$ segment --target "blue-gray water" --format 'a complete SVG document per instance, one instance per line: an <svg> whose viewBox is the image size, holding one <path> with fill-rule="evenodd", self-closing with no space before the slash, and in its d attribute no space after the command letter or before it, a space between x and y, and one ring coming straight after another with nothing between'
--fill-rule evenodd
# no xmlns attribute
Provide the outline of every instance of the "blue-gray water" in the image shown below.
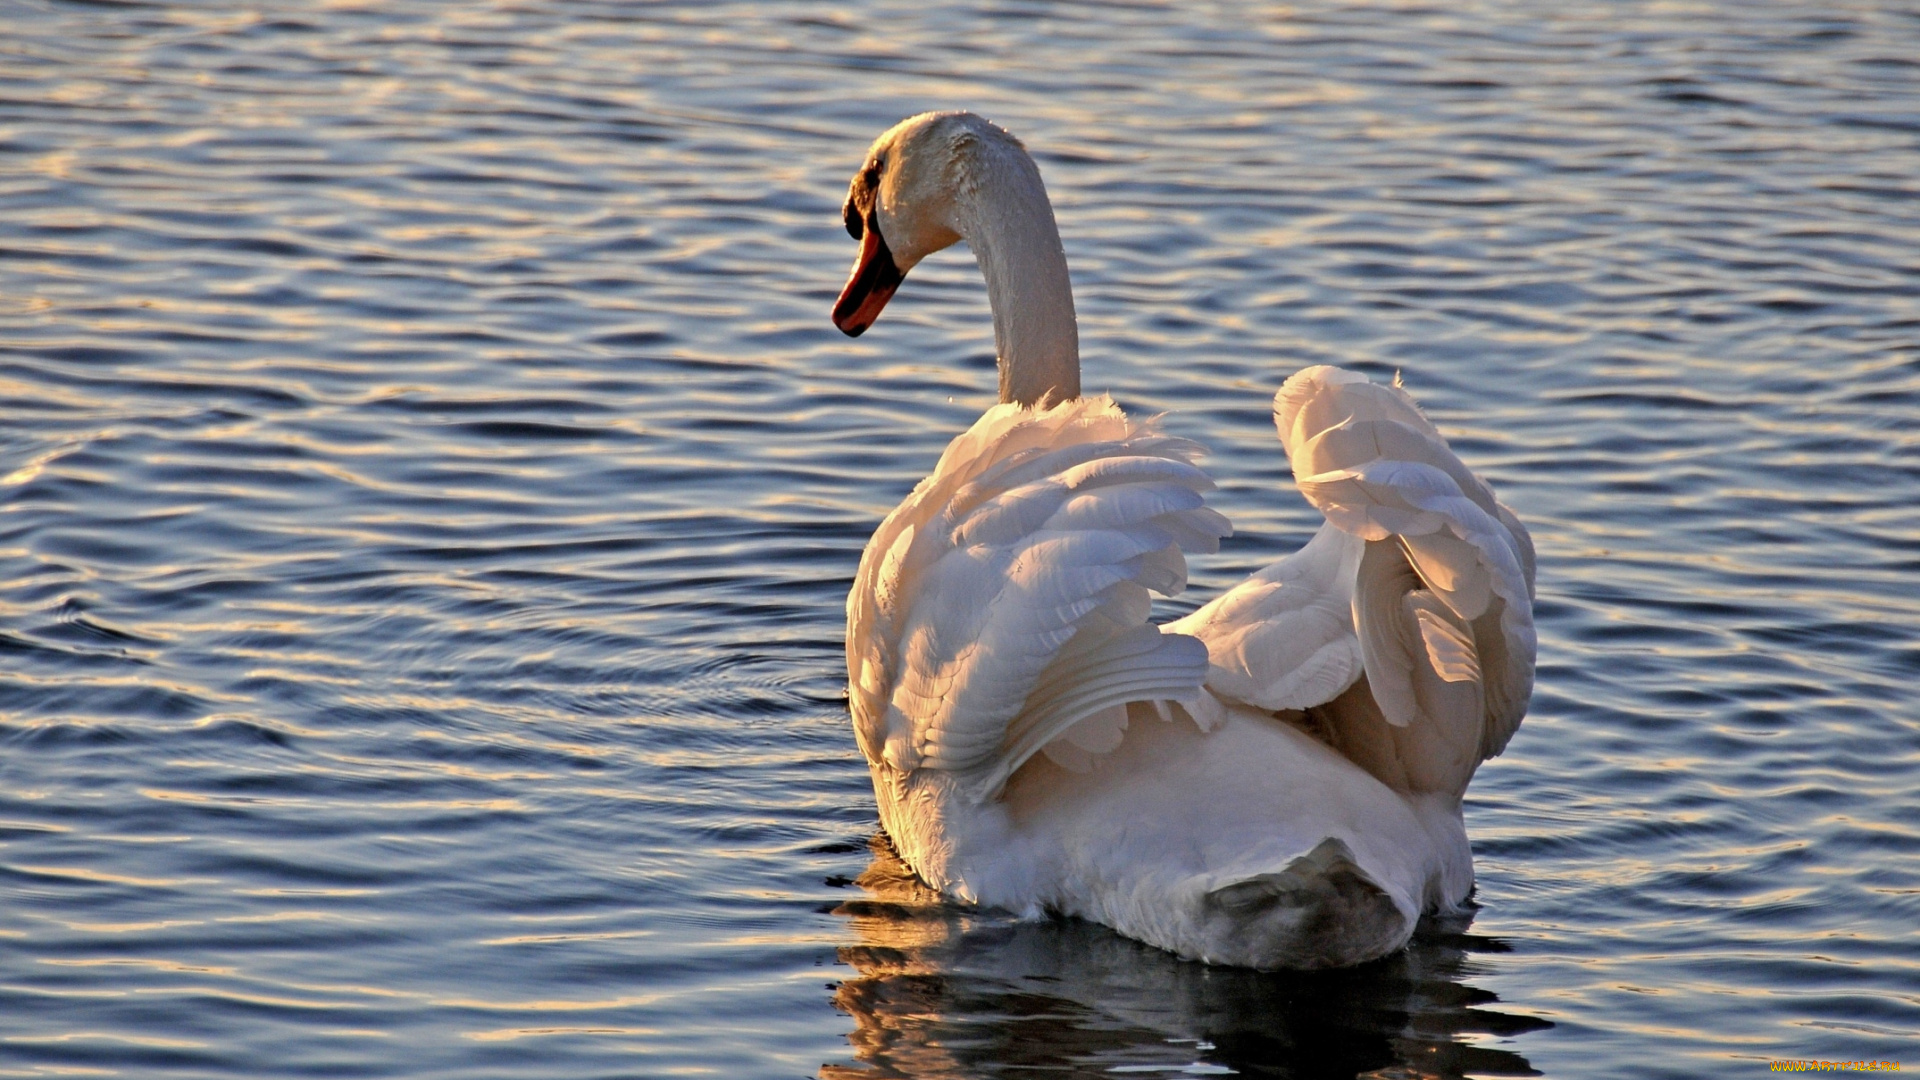
<svg viewBox="0 0 1920 1080"><path fill-rule="evenodd" d="M1757 1076L1771 1057L1920 1061L1920 18L1911 5L1781 2L1200 5L932 4L0 3L0 1074L647 1077L1255 1075ZM1309 979L1186 965L1083 924L1026 924L934 904L868 846L877 822L843 707L842 602L866 534L994 393L985 293L964 250L917 269L874 332L849 342L826 319L852 252L837 206L871 136L907 113L964 105L1023 135L1052 187L1078 294L1087 383L1205 443L1237 536L1167 611L1184 610L1311 533L1266 416L1271 390L1301 365L1332 361L1405 382L1532 529L1540 554L1540 684L1529 720L1468 793L1482 908L1381 965Z"/></svg>

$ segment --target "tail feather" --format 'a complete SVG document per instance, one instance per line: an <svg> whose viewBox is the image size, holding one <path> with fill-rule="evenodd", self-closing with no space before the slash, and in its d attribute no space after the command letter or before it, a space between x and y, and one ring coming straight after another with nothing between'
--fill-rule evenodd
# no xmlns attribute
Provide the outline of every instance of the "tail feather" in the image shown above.
<svg viewBox="0 0 1920 1080"><path fill-rule="evenodd" d="M1236 881L1210 890L1203 899L1210 960L1264 968L1304 966L1317 967L1345 966L1380 957L1402 946L1411 934L1414 920L1396 904L1386 889L1358 864L1350 847L1330 836L1282 870Z"/></svg>

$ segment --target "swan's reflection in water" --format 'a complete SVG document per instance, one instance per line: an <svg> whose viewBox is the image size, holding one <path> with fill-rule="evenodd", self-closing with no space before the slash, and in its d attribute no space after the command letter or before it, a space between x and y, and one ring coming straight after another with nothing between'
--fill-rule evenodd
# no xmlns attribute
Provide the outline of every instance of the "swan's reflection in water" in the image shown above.
<svg viewBox="0 0 1920 1080"><path fill-rule="evenodd" d="M839 960L857 971L837 987L833 1002L858 1023L850 1038L862 1066L825 1066L824 1080L1004 1076L1105 1077L1228 1074L1274 1077L1399 1078L1537 1074L1520 1055L1469 1036L1504 1036L1551 1026L1544 1020L1492 1011L1495 996L1461 981L1476 971L1473 953L1505 950L1497 941L1465 933L1471 916L1423 927L1409 948L1396 956L1352 970L1310 974L1260 973L1185 962L1079 920L1019 922L946 904L914 878L881 836L873 839L874 861L855 883L865 894L838 906L861 942L839 949Z"/></svg>

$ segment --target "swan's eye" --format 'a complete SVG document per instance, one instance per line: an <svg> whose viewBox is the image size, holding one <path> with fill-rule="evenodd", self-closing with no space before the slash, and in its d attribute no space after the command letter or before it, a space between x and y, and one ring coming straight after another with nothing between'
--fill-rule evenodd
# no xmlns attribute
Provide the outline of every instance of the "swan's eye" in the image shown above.
<svg viewBox="0 0 1920 1080"><path fill-rule="evenodd" d="M884 159L876 159L863 170L851 188L848 198L843 207L843 219L849 235L857 241L863 238L864 226L863 221L864 213L863 206L871 207L877 199L877 189L881 173L884 168Z"/></svg>

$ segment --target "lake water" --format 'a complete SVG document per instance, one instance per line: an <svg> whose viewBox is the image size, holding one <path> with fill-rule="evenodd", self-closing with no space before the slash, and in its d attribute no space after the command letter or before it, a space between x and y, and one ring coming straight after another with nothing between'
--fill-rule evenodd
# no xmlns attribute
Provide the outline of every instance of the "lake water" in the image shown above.
<svg viewBox="0 0 1920 1080"><path fill-rule="evenodd" d="M1920 13L1910 5L1790 2L1137 4L79 3L0 0L0 1074L153 1077L1459 1076L1759 1076L1773 1057L1920 1061ZM964 105L1001 121L1032 146L1053 192L1079 299L1086 383L1204 443L1238 534L1164 613L1183 612L1312 532L1267 418L1271 391L1301 365L1333 361L1406 384L1530 527L1539 549L1540 684L1526 725L1468 793L1481 907L1379 965L1308 978L1188 965L1081 923L1027 923L938 904L886 857L844 707L843 600L866 535L995 393L985 292L964 249L917 269L873 332L850 342L826 318L853 253L837 209L869 139L908 113Z"/></svg>

